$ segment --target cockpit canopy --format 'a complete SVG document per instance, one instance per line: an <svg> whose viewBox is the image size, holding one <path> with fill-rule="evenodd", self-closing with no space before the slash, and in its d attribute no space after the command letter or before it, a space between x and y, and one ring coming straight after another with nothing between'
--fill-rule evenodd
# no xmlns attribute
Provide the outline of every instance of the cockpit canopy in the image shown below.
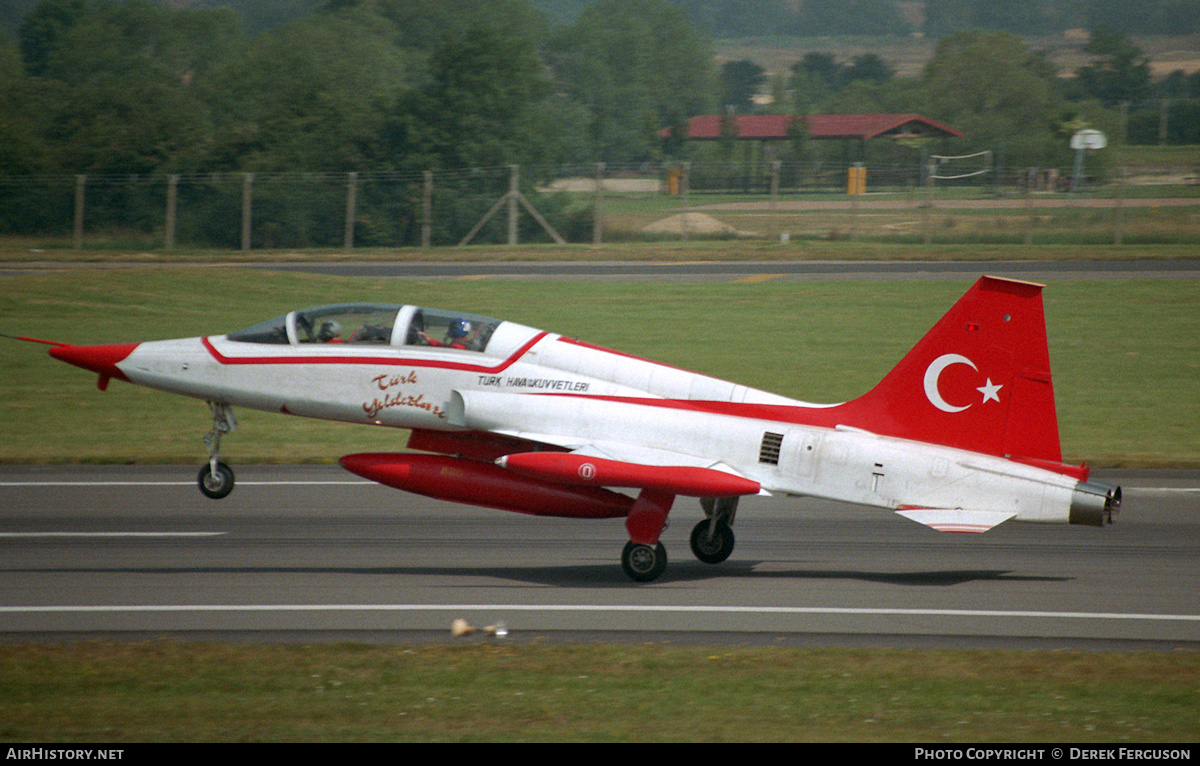
<svg viewBox="0 0 1200 766"><path fill-rule="evenodd" d="M351 344L438 347L483 352L500 321L488 317L406 305L367 303L348 303L301 309L228 335L229 340L238 342L295 345L302 344Z"/></svg>

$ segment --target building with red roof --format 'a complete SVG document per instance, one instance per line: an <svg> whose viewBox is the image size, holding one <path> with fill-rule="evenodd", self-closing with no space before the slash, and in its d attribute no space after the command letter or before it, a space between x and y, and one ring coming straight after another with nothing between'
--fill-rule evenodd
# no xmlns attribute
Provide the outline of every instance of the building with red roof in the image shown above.
<svg viewBox="0 0 1200 766"><path fill-rule="evenodd" d="M692 117L688 121L686 139L701 141L722 139L724 124L735 140L765 141L793 139L796 119L805 123L807 138L833 140L891 138L960 138L964 135L959 131L915 113L903 114L860 114L792 116L788 115L708 115ZM658 134L663 138L671 138L672 128L665 128Z"/></svg>

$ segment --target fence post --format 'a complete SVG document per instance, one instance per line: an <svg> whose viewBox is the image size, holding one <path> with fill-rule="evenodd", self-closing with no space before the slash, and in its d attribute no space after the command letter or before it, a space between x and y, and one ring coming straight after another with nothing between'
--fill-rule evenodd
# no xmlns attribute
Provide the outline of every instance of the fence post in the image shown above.
<svg viewBox="0 0 1200 766"><path fill-rule="evenodd" d="M1123 244L1123 189L1124 167L1119 165L1116 172L1115 187L1116 196L1114 214L1114 245L1119 246Z"/></svg>
<svg viewBox="0 0 1200 766"><path fill-rule="evenodd" d="M926 172L926 199L923 208L923 213L922 217L923 225L923 242L926 246L930 244L932 235L931 228L931 220L933 204L933 197L934 181L936 170L936 161L931 159L928 164Z"/></svg>
<svg viewBox="0 0 1200 766"><path fill-rule="evenodd" d="M421 238L421 247L428 248L431 246L431 232L432 224L431 220L432 206L433 176L432 171L423 171L422 211Z"/></svg>
<svg viewBox="0 0 1200 766"><path fill-rule="evenodd" d="M177 190L179 178L179 174L170 174L168 178L164 240L164 249L172 249L175 243L177 200Z"/></svg>
<svg viewBox="0 0 1200 766"><path fill-rule="evenodd" d="M1158 137L1158 146L1164 146L1167 144L1168 132L1168 118L1170 98L1162 98L1160 104L1159 128Z"/></svg>
<svg viewBox="0 0 1200 766"><path fill-rule="evenodd" d="M344 249L353 249L354 245L357 188L358 184L358 172L349 172L348 177L348 185L344 229Z"/></svg>
<svg viewBox="0 0 1200 766"><path fill-rule="evenodd" d="M1029 168L1026 172L1026 178L1024 199L1025 211L1025 226L1023 234L1023 244L1027 246L1032 245L1034 223L1035 223L1032 197L1035 186L1037 182L1037 172L1036 168Z"/></svg>
<svg viewBox="0 0 1200 766"><path fill-rule="evenodd" d="M771 232L769 236L776 242L780 241L780 236L777 213L777 202L779 187L780 161L775 160L770 163L770 183L769 187L770 211L770 228Z"/></svg>
<svg viewBox="0 0 1200 766"><path fill-rule="evenodd" d="M507 198L508 206L508 246L515 246L518 242L518 206L519 184L519 165L509 165L510 177L509 190Z"/></svg>
<svg viewBox="0 0 1200 766"><path fill-rule="evenodd" d="M605 165L604 163L597 163L595 181L593 215L593 245L600 245L602 241L602 187Z"/></svg>
<svg viewBox="0 0 1200 766"><path fill-rule="evenodd" d="M849 232L848 236L851 241L856 241L858 237L859 213L861 195L857 193L850 196L851 206Z"/></svg>
<svg viewBox="0 0 1200 766"><path fill-rule="evenodd" d="M82 245L84 217L85 197L86 175L76 175L75 180L75 189L73 235L73 245L76 250L81 249Z"/></svg>
<svg viewBox="0 0 1200 766"><path fill-rule="evenodd" d="M690 162L684 162L682 165L682 171L680 181L680 192L682 204L682 212L680 217L681 223L681 236L683 241L688 241L689 237L687 213L690 181Z"/></svg>
<svg viewBox="0 0 1200 766"><path fill-rule="evenodd" d="M242 202L241 243L241 250L246 251L251 250L251 226L252 204L252 190L254 175L253 173L243 173Z"/></svg>

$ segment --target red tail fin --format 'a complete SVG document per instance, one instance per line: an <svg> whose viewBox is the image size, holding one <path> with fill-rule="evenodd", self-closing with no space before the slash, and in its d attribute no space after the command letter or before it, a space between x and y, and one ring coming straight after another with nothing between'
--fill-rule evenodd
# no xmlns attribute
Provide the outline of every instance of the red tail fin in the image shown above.
<svg viewBox="0 0 1200 766"><path fill-rule="evenodd" d="M875 432L1018 459L1059 462L1061 455L1040 285L984 276L967 292L872 391L844 406L859 415L853 424Z"/></svg>

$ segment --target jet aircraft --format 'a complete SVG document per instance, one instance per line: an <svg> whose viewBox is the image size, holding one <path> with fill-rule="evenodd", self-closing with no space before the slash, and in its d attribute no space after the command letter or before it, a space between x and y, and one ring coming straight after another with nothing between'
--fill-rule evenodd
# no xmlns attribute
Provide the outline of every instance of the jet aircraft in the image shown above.
<svg viewBox="0 0 1200 766"><path fill-rule="evenodd" d="M744 496L818 497L884 508L942 532L983 532L1007 520L1104 526L1121 506L1121 488L1089 479L1088 465L1065 465L1061 455L1040 284L983 276L876 386L860 397L836 404L807 403L651 361L510 321L413 305L353 303L304 308L230 334L136 343L77 345L26 338L51 345L50 356L96 373L102 391L112 378L207 401L214 423L205 440L210 457L198 476L200 491L214 499L229 495L236 479L220 456L220 438L237 428L233 407L410 430L407 452L350 454L339 459L343 468L373 481L428 497L538 515L580 518L624 518L628 539L621 556L622 568L633 581L649 582L663 574L667 558L660 536L677 496L698 498L704 515L690 535L692 552L713 565L732 555L737 502Z"/></svg>

